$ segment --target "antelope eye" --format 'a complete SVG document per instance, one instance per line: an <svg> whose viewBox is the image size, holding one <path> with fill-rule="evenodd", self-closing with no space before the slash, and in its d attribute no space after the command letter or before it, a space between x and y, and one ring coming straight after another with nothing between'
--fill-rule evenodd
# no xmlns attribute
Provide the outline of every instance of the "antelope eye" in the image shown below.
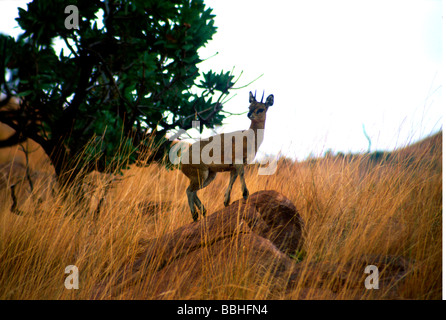
<svg viewBox="0 0 446 320"><path fill-rule="evenodd" d="M262 109L257 110L256 113L256 114L260 114L259 113L264 111L263 107Z"/></svg>

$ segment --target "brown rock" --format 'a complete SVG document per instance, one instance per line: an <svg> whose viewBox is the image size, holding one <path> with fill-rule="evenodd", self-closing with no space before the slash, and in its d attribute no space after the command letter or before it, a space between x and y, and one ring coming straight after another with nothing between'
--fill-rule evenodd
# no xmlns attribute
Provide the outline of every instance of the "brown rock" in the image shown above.
<svg viewBox="0 0 446 320"><path fill-rule="evenodd" d="M186 225L170 233L156 239L148 239L140 241L140 253L135 261L123 270L113 295L119 295L123 287L128 287L150 276L150 291L154 298L177 298L190 296L209 281L215 282L231 273L238 274L235 270L242 268L244 272L252 273L255 278L262 279L266 273L275 279L268 289L283 288L295 267L295 262L286 254L295 251L302 243L302 231L303 223L294 206L286 197L274 191L261 191L250 196L247 201L236 201L228 207L216 212L197 222ZM99 287L96 297L101 297L101 291ZM213 269L203 273L203 268ZM209 274L213 275L213 280L209 279Z"/></svg>
<svg viewBox="0 0 446 320"><path fill-rule="evenodd" d="M264 237L270 240L279 248L286 253L291 254L301 247L303 241L302 234L304 223L292 202L284 196L273 190L256 192L248 198L246 205L255 207L261 218L264 223L267 227L262 229L254 227L254 230ZM230 206L237 204L240 200Z"/></svg>
<svg viewBox="0 0 446 320"><path fill-rule="evenodd" d="M294 206L286 197L274 191L261 191L250 196L247 201L242 200L236 201L228 207L218 211L197 222L186 225L159 238L141 240L135 261L129 262L118 278L117 284L109 291L110 283L106 281L97 287L94 298L171 299L186 299L221 298L225 296L226 289L228 298L235 299L279 297L287 299L330 299L345 298L356 299L373 298L376 293L372 290L367 290L364 285L365 274L363 269L368 265L376 265L380 271L379 282L380 289L387 293L379 298L397 299L400 281L410 272L412 262L397 256L373 255L360 255L343 264L320 261L304 261L299 263L287 256L302 245L302 233L303 223Z"/></svg>
<svg viewBox="0 0 446 320"><path fill-rule="evenodd" d="M17 211L17 206L25 201L29 193L29 185L26 179L26 167L19 163L11 162L12 163L0 164L0 206L8 206L8 208L14 207Z"/></svg>
<svg viewBox="0 0 446 320"><path fill-rule="evenodd" d="M274 191L261 191L250 196L246 203L240 201L236 201L228 207L214 213L196 223L183 226L172 233L157 239L143 240L141 243L142 247L147 248L144 258L140 258L136 263L137 265L151 256L155 256L160 248L158 243L164 244L162 250L167 253L164 260L170 260L202 247L211 245L226 238L232 238L237 234L244 234L254 232L270 241L277 247L286 253L291 253L302 244L302 231L303 223L294 206L287 198ZM178 243L182 244L178 250Z"/></svg>
<svg viewBox="0 0 446 320"><path fill-rule="evenodd" d="M46 172L33 171L22 164L17 162L9 162L11 163L0 164L0 209L8 207L14 213L20 214L29 209L25 204L30 197L33 196L40 202L51 197L53 188L56 186L56 180L54 176ZM30 203L33 209L36 208Z"/></svg>
<svg viewBox="0 0 446 320"><path fill-rule="evenodd" d="M373 265L377 267L379 272L378 283L379 281L379 299L398 299L401 282L409 273L413 271L414 261L411 261L401 256L383 255L376 255L367 254L354 257L344 264L338 264L326 262L313 262L297 264L288 281L289 295L301 299L307 298L308 295L315 299L330 299L335 296L328 293L341 293L351 299L357 299L372 298L376 292L374 290L366 289L364 282L368 274L364 273L366 266Z"/></svg>

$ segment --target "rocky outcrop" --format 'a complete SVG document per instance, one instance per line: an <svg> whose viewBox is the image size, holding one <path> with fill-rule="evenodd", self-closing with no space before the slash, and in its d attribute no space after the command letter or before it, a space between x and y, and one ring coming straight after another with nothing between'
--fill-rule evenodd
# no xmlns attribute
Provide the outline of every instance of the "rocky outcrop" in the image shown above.
<svg viewBox="0 0 446 320"><path fill-rule="evenodd" d="M230 215L234 215L234 211L238 210L238 207L247 207L256 212L259 216L251 221L251 226L254 232L263 237L270 240L275 246L285 253L292 254L301 247L303 243L303 239L302 235L304 223L292 202L284 196L275 191L261 191L250 196L247 202L239 200L227 208L222 210Z"/></svg>
<svg viewBox="0 0 446 320"><path fill-rule="evenodd" d="M323 299L339 299L343 295L349 299L402 299L401 288L404 288L403 280L409 273L413 271L416 263L401 256L372 254L364 254L353 258L346 263L341 264L322 262L312 262L304 264L298 264L288 281L289 296L295 299L306 299L308 294L313 299L318 299L318 294ZM366 267L375 265L377 272L377 289L366 289L365 284L367 278L372 272L365 273Z"/></svg>
<svg viewBox="0 0 446 320"><path fill-rule="evenodd" d="M335 298L340 291L358 299L362 299L374 291L364 289L364 268L368 265L376 265L380 271L380 288L386 290L388 298L397 298L398 282L411 270L410 263L401 257L373 255L363 255L341 265L324 262L298 262L291 256L303 246L303 230L304 224L295 207L286 197L274 191L261 191L251 195L247 200L239 200L197 222L188 224L174 231L156 239L144 239L140 241L136 258L124 267L111 290L109 279L105 281L97 287L92 298L122 298L183 299L203 297L202 291L206 291L205 296L212 299L213 291L221 284L225 286L238 276L250 279L241 290L249 290L256 293L261 287L268 291L265 296L295 299L316 298L324 299ZM231 291L230 298L235 297ZM216 296L221 297L220 291ZM268 281L266 285L261 281Z"/></svg>
<svg viewBox="0 0 446 320"><path fill-rule="evenodd" d="M4 209L9 208L12 213L21 214L27 209L25 204L30 197L34 196L39 202L52 196L52 191L56 184L55 176L46 172L32 171L23 164L16 162L9 162L11 163L0 164L0 209Z"/></svg>
<svg viewBox="0 0 446 320"><path fill-rule="evenodd" d="M13 162L5 164L0 164L0 206L8 206L13 213L20 213L19 206L25 202L30 193L30 186L33 182L27 171L25 166L19 163Z"/></svg>
<svg viewBox="0 0 446 320"><path fill-rule="evenodd" d="M293 269L296 263L288 256L303 244L302 232L303 222L296 209L289 199L274 191L260 191L250 196L247 201L243 200L236 201L229 206L206 217L197 222L189 224L159 238L141 240L139 245L140 253L137 259L122 272L120 283L115 289L115 294L119 295L120 288L131 286L131 283L150 274L152 278L150 291L158 298L187 296L187 292L191 291L203 285L203 281L209 281L209 274L213 275L214 282L216 277L227 275L236 269L241 267L261 277L268 271L273 277L284 281L274 281L282 288ZM175 292L171 292L172 283L176 283ZM204 272L203 268L212 267L208 272ZM99 287L98 296L102 292Z"/></svg>

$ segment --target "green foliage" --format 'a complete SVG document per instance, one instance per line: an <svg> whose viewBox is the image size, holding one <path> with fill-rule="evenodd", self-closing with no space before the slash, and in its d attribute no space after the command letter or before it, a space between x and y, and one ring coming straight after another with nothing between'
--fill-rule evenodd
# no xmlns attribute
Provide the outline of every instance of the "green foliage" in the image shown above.
<svg viewBox="0 0 446 320"><path fill-rule="evenodd" d="M161 141L169 130L191 128L192 120L199 120L207 127L223 124L222 102L234 84L234 76L228 72L217 73L212 71L200 76L198 65L201 61L196 51L210 41L216 31L211 8L206 8L202 0L178 0L166 1L144 0L127 1L123 0L109 1L88 0L69 1L79 9L79 28L66 29L65 22L70 14L64 12L68 2L61 0L29 2L27 10L19 9L18 23L25 32L16 40L5 35L0 35L1 69L1 91L23 98L20 112L0 112L0 121L8 124L20 133L12 139L0 142L0 146L16 143L28 137L40 143L52 160L58 174L79 166L87 166L99 170L114 169L123 163L117 154L118 147L127 152L130 162L135 161L137 152L143 148L147 135L152 136L157 141ZM57 54L54 49L54 40L62 40L67 47Z"/></svg>

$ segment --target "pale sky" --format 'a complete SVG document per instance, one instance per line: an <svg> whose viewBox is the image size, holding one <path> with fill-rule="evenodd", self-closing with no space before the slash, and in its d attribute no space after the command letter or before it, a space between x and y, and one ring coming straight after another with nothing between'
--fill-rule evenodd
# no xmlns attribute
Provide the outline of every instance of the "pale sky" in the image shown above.
<svg viewBox="0 0 446 320"><path fill-rule="evenodd" d="M275 102L268 112L265 135L261 151L273 155L281 153L293 158L304 159L311 155L321 155L328 149L345 152L359 152L368 150L368 142L363 133L363 126L370 137L372 150L391 150L438 131L443 126L442 85L446 76L442 67L444 32L442 0L386 0L316 1L204 0L213 10L217 32L207 46L199 51L201 58L217 55L200 64L201 71L212 70L217 72L234 70L236 76L244 72L237 86L245 85L262 74L261 78L246 88L234 91L235 97L225 105L225 110L237 113L248 111L248 92L257 90L257 96L274 94ZM16 36L21 30L16 27L17 5L26 8L26 0L0 0L0 32ZM228 132L249 128L249 120L246 115L227 117L226 124L217 132Z"/></svg>
<svg viewBox="0 0 446 320"><path fill-rule="evenodd" d="M228 102L226 109L235 112L245 111L248 106L248 91L257 89L259 95L265 89L265 96L271 93L275 95L275 103L268 111L263 151L272 154L280 152L303 160L310 154L321 155L326 150L359 152L368 150L368 142L363 133L363 125L372 142L371 150L385 149L390 150L439 130L443 125L442 90L441 85L444 79L444 73L441 67L443 33L442 2L432 0L410 1L406 0L366 1L246 1L225 1L207 0L207 4L214 9L215 23L219 28L213 40L201 53L203 58L219 52L217 56L203 63L200 68L231 70L235 66L235 75L243 70L241 85L249 82L264 73L263 77L245 89L238 90L235 98ZM230 131L249 127L249 120L244 116L239 116L240 120L226 119L232 124L223 131Z"/></svg>

